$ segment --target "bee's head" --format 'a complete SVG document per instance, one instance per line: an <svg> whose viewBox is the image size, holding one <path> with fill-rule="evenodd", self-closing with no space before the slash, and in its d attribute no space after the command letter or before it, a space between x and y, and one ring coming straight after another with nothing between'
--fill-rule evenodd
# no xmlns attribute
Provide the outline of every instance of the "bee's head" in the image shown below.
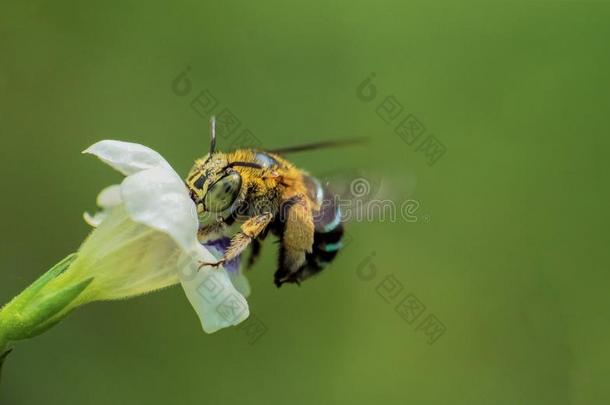
<svg viewBox="0 0 610 405"><path fill-rule="evenodd" d="M213 213L219 215L234 207L242 189L242 176L235 168L240 166L260 169L264 168L259 163L228 160L227 154L215 151L215 118L211 117L211 140L209 153L204 157L196 161L187 178L186 184L190 191L191 196L197 207L197 211L201 219L207 213Z"/></svg>
<svg viewBox="0 0 610 405"><path fill-rule="evenodd" d="M217 152L211 153L197 161L188 176L186 182L191 194L191 197L197 206L197 210L200 214L204 212L220 213L225 211L231 207L239 195L242 183L241 176L229 163L225 154Z"/></svg>
<svg viewBox="0 0 610 405"><path fill-rule="evenodd" d="M207 213L213 213L219 215L233 207L240 193L242 184L242 179L240 173L234 169L235 162L231 163L228 159L226 154L216 151L215 121L215 117L212 117L210 123L211 134L210 151L205 157L196 161L187 178L186 184L190 192L191 196L197 207L197 211L200 217Z"/></svg>

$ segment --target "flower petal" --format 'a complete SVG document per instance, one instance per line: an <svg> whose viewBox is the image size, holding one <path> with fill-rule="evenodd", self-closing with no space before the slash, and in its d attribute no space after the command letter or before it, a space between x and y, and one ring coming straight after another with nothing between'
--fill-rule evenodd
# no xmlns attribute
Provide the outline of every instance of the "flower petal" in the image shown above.
<svg viewBox="0 0 610 405"><path fill-rule="evenodd" d="M204 331L211 333L219 329L240 323L249 316L248 304L244 297L234 286L230 277L224 268L199 268L200 263L217 261L212 253L202 246L197 239L199 223L195 205L191 199L183 181L165 160L157 152L138 144L106 140L95 144L83 152L93 154L127 176L120 186L120 196L115 186L105 190L98 196L98 204L106 209L94 216L84 215L91 222L102 225L90 235L79 252L80 262L62 278L77 278L86 273L94 273L94 285L82 300L112 299L139 294L169 285L180 279L188 299L200 318ZM247 281L236 272L234 279L239 288L249 292Z"/></svg>
<svg viewBox="0 0 610 405"><path fill-rule="evenodd" d="M197 240L198 220L195 205L189 196L183 181L174 171L161 168L152 168L126 177L121 186L121 194L127 211L133 220L146 225L170 235L183 250L189 252L196 248L199 244Z"/></svg>
<svg viewBox="0 0 610 405"><path fill-rule="evenodd" d="M154 291L175 284L179 282L178 263L182 253L180 248L169 235L132 220L123 207L119 206L108 211L108 215L98 228L92 231L79 249L78 255L71 267L53 282L66 285L93 277L93 282L79 298L80 302L121 299Z"/></svg>
<svg viewBox="0 0 610 405"><path fill-rule="evenodd" d="M98 194L97 201L97 205L102 208L112 208L117 206L122 203L121 186L117 184L106 187Z"/></svg>
<svg viewBox="0 0 610 405"><path fill-rule="evenodd" d="M227 272L230 278L232 285L246 298L250 296L251 290L250 284L248 278L243 273L241 269L236 272Z"/></svg>
<svg viewBox="0 0 610 405"><path fill-rule="evenodd" d="M120 185L112 185L102 190L98 195L97 200L97 205L103 209L92 215L88 212L83 213L83 218L87 224L93 227L98 227L108 215L111 209L118 206L122 203L121 190Z"/></svg>
<svg viewBox="0 0 610 405"><path fill-rule="evenodd" d="M200 245L198 250L189 254L184 254L180 261L180 280L188 299L200 318L205 333L212 333L222 328L236 325L248 318L249 314L249 309L247 301L234 287L226 271L210 267L198 268L200 261L209 262L215 260L214 256Z"/></svg>
<svg viewBox="0 0 610 405"><path fill-rule="evenodd" d="M104 210L100 211L99 211L92 215L88 212L84 212L83 214L83 218L86 223L92 227L96 228L97 227L108 217L108 211Z"/></svg>
<svg viewBox="0 0 610 405"><path fill-rule="evenodd" d="M157 167L163 167L172 170L168 162L157 152L145 146L139 144L127 142L111 140L104 140L94 144L84 151L83 153L93 154L106 163L115 169L126 175L134 174L140 171Z"/></svg>

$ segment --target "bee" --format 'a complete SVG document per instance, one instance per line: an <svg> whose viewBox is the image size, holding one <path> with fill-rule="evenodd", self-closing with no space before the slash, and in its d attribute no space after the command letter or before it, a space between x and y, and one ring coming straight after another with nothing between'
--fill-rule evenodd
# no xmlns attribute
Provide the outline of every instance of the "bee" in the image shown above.
<svg viewBox="0 0 610 405"><path fill-rule="evenodd" d="M196 160L186 179L186 184L195 203L200 221L199 238L203 240L215 234L224 234L230 225L239 224L239 231L231 237L230 243L222 258L217 263L201 263L201 267L206 265L219 266L237 258L250 246L251 251L248 267L252 266L261 251L261 242L270 233L278 237L279 241L278 267L273 279L278 288L285 283L299 283L322 271L335 257L342 246L341 242L344 230L340 208L335 198L321 182L283 157L287 153L352 143L357 140L321 143L268 151L255 149L240 149L225 153L216 150L215 120L211 118L211 139L209 153L201 159Z"/></svg>

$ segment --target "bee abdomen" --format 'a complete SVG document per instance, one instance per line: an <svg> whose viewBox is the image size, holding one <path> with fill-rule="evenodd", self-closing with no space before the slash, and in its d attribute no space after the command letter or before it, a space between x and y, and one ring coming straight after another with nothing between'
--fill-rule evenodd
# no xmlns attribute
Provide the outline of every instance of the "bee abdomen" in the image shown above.
<svg viewBox="0 0 610 405"><path fill-rule="evenodd" d="M334 197L317 179L307 176L306 181L311 199L319 204L320 209L314 213L314 225L315 229L312 250L306 257L307 263L299 278L302 280L320 271L335 258L342 247L343 228L341 211Z"/></svg>
<svg viewBox="0 0 610 405"><path fill-rule="evenodd" d="M321 269L323 268L334 259L342 247L343 226L340 222L332 231L323 233L319 232L314 233L314 243L312 248L312 252L308 255L307 260L309 264Z"/></svg>
<svg viewBox="0 0 610 405"><path fill-rule="evenodd" d="M312 212L314 227L313 243L310 252L305 254L305 261L298 269L290 271L285 265L285 246L280 246L279 268L275 275L275 282L278 287L286 282L293 283L299 283L320 272L335 258L342 246L343 228L341 212L336 200L318 180L309 176L304 176L304 181L306 185L309 200L315 203L316 209ZM284 204L284 209L288 209L292 201ZM277 227L281 229L280 236L283 231L283 224Z"/></svg>

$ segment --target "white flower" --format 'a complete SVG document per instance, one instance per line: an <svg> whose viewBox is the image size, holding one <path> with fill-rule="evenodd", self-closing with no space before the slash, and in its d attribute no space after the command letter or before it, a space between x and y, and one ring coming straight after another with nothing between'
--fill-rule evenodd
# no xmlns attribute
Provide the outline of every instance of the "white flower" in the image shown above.
<svg viewBox="0 0 610 405"><path fill-rule="evenodd" d="M84 153L93 154L126 176L122 183L105 188L98 196L98 205L104 210L94 215L85 214L86 221L96 227L80 248L76 259L70 268L50 283L66 284L93 277L93 281L77 299L75 305L98 300L111 300L134 296L156 290L181 282L189 300L200 318L204 331L211 333L222 328L238 324L249 316L248 304L243 295L236 289L231 280L246 294L249 287L241 274L228 274L224 268L205 267L198 271L199 262L214 262L218 260L197 240L198 219L195 205L190 198L184 182L161 155L149 148L138 144L105 140L90 146Z"/></svg>

